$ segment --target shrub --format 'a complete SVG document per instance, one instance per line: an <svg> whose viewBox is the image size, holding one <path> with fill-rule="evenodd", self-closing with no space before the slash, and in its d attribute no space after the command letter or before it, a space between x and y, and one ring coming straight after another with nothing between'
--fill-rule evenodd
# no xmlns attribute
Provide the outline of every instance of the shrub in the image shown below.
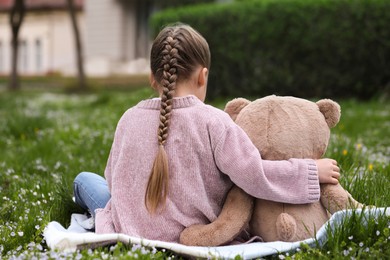
<svg viewBox="0 0 390 260"><path fill-rule="evenodd" d="M221 96L258 96L270 94L293 95L306 98L315 97L349 97L368 98L385 93L389 94L390 78L390 18L390 1L386 0L249 0L223 4L206 4L166 10L155 14L151 19L151 26L156 33L163 25L178 21L189 24L199 31L208 40L212 54L212 66L209 81L208 97L213 98Z"/></svg>
<svg viewBox="0 0 390 260"><path fill-rule="evenodd" d="M166 8L180 7L182 6L193 5L197 4L202 3L214 2L214 0L165 0L163 1L155 1L155 3L158 7L163 9Z"/></svg>

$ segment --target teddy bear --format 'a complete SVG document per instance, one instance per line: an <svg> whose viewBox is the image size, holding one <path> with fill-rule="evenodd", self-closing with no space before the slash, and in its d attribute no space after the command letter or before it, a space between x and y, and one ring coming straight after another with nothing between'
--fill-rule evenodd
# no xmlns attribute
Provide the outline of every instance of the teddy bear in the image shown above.
<svg viewBox="0 0 390 260"><path fill-rule="evenodd" d="M314 236L317 231L330 217L336 211L348 208L360 208L364 206L357 201L339 184L320 184L320 201L308 204L288 204L254 198L235 186L229 191L220 214L216 220L206 225L194 225L186 228L180 235L180 243L195 246L216 246L230 244L235 241L237 237L248 231L252 237L259 237L263 242L278 241L290 242L303 240ZM264 160L286 160L292 158L303 158L318 159L322 157L326 151L330 136L330 129L339 122L341 113L339 104L329 99L324 99L314 102L305 99L272 95L252 101L242 98L237 98L227 103L225 110L230 116L247 134L259 151Z"/></svg>

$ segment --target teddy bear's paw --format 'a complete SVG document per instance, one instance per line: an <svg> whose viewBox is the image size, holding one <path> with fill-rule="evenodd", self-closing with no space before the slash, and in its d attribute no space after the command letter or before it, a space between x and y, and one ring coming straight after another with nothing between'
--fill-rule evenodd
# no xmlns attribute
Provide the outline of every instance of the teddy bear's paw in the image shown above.
<svg viewBox="0 0 390 260"><path fill-rule="evenodd" d="M371 208L371 206L363 204L359 202L352 198L352 197L351 195L348 199L348 208L353 209L363 208L368 207L366 208Z"/></svg>
<svg viewBox="0 0 390 260"><path fill-rule="evenodd" d="M204 242L205 238L212 239L212 238L207 237L210 236L209 231L206 225L194 225L192 226L187 228L181 233L180 238L180 243L185 245L194 246L204 246ZM212 241L209 241L205 243L207 243L212 244L216 242Z"/></svg>
<svg viewBox="0 0 390 260"><path fill-rule="evenodd" d="M277 234L280 240L283 241L291 241L295 235L296 234L297 226L295 219L290 215L286 213L281 213L278 217L276 223L276 228Z"/></svg>
<svg viewBox="0 0 390 260"><path fill-rule="evenodd" d="M233 241L247 226L252 215L254 205L254 201L253 197L249 195L241 189L236 186L234 186L229 192L226 198L224 206L219 216L214 222L204 225L199 224L190 226L183 230L180 236L180 243L183 244L193 246L217 246L227 244Z"/></svg>

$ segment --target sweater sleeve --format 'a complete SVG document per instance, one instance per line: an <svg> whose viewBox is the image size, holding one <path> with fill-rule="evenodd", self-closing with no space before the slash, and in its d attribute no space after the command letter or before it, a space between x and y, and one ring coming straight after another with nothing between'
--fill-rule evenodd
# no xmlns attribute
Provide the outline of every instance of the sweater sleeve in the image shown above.
<svg viewBox="0 0 390 260"><path fill-rule="evenodd" d="M246 134L238 125L233 125L226 128L217 141L214 152L216 164L221 171L229 176L232 182L254 197L285 203L298 204L311 203L319 200L320 195L320 191L317 167L313 159L293 159L282 161L278 161L262 160L260 153Z"/></svg>
<svg viewBox="0 0 390 260"><path fill-rule="evenodd" d="M104 173L104 176L107 182L108 188L111 194L112 186L112 148L111 148L107 162Z"/></svg>
<svg viewBox="0 0 390 260"><path fill-rule="evenodd" d="M111 214L111 200L110 200L104 209L100 208L95 211L96 214L95 219L95 232L99 234L106 233L115 233L115 230Z"/></svg>
<svg viewBox="0 0 390 260"><path fill-rule="evenodd" d="M115 130L113 141L107 162L104 173L104 176L107 182L110 193L112 189L112 172L118 158L120 149L120 145L122 141L126 126L128 122L127 116L130 111L132 111L130 107L119 120Z"/></svg>

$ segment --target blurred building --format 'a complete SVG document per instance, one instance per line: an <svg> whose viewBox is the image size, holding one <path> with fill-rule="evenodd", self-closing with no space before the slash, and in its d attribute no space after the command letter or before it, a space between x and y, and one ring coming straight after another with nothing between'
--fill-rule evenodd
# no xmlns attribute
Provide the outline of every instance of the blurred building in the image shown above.
<svg viewBox="0 0 390 260"><path fill-rule="evenodd" d="M121 74L138 73L144 73L149 71L149 64L148 59L151 42L149 34L148 19L154 8L151 1L145 0L84 0L85 28L86 30L84 35L85 39L86 68L89 74L112 74L117 73Z"/></svg>
<svg viewBox="0 0 390 260"><path fill-rule="evenodd" d="M87 74L91 76L105 76L115 74L147 73L149 69L148 57L150 45L148 19L154 7L149 0L74 0L77 11L77 18L84 51L84 63ZM51 73L59 73L65 75L76 75L76 55L74 37L66 0L25 0L27 11L19 35L19 71L21 75L45 75ZM10 11L13 5L14 0L0 0L0 75L9 73L11 65L11 29L9 21Z"/></svg>

